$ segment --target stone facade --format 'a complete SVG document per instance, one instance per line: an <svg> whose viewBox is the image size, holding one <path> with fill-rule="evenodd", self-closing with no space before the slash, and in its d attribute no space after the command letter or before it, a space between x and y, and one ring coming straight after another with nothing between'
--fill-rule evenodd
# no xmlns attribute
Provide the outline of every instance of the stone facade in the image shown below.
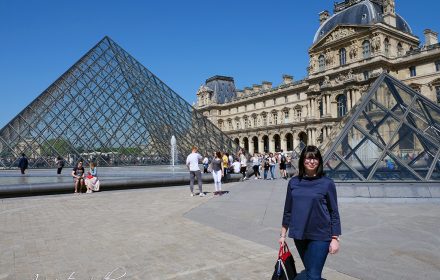
<svg viewBox="0 0 440 280"><path fill-rule="evenodd" d="M398 28L397 19L402 20L395 12L395 1L370 1L383 10L382 19L370 24L339 24L313 43L308 53L310 59L307 69L307 78L295 82L292 76L283 75L283 84L273 87L271 82L264 81L261 85L254 85L243 90L236 90L234 97L222 103L211 97L216 96L215 89L209 88L208 83L200 87L197 93L197 103L196 108L241 146L251 153L283 150L290 151L297 149L301 141L305 144L323 145L331 136L331 131L354 106L378 76L385 71L438 104L440 100L440 46L437 33L429 29L425 30L425 44L421 45L419 38L411 33ZM335 4L335 13L346 12L368 1L350 0ZM327 10L319 14L322 27L331 17ZM232 78L216 77L231 82ZM212 83L214 77L207 80Z"/></svg>

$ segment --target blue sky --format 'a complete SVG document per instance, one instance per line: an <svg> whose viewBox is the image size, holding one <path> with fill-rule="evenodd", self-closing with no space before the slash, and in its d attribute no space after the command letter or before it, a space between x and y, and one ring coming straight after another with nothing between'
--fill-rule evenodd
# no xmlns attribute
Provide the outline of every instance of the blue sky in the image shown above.
<svg viewBox="0 0 440 280"><path fill-rule="evenodd" d="M197 89L208 78L216 74L234 77L238 89L270 80L275 85L281 84L282 74L291 74L297 79L305 78L308 61L307 51L319 24L318 13L326 9L333 13L333 1L313 0L302 1L294 0L274 0L270 1L254 0L159 0L95 0L0 0L0 128L4 126L100 40L106 35L110 37L191 104L194 100ZM429 28L440 33L440 23L438 16L440 1L429 0L409 1L396 0L396 11L406 19L423 44L423 29Z"/></svg>

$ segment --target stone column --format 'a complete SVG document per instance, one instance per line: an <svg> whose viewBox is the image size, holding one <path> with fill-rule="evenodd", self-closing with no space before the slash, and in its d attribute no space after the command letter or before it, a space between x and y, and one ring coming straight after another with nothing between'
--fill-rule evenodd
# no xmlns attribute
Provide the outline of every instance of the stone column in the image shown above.
<svg viewBox="0 0 440 280"><path fill-rule="evenodd" d="M327 95L325 96L327 101L326 100L327 109L327 113L328 115L332 115L331 110L331 106L330 95Z"/></svg>
<svg viewBox="0 0 440 280"><path fill-rule="evenodd" d="M269 136L269 152L270 152L274 153L275 151L275 142L273 136L274 138L274 135L270 135L272 136Z"/></svg>
<svg viewBox="0 0 440 280"><path fill-rule="evenodd" d="M252 155L254 154L254 145L252 139L253 138L248 137L248 138L249 154Z"/></svg>
<svg viewBox="0 0 440 280"><path fill-rule="evenodd" d="M325 94L322 98L322 102L323 114L325 117L327 114L327 100Z"/></svg>
<svg viewBox="0 0 440 280"><path fill-rule="evenodd" d="M287 146L286 133L282 134L280 134L281 142L281 148L284 152L287 151Z"/></svg>
<svg viewBox="0 0 440 280"><path fill-rule="evenodd" d="M351 90L349 90L349 92L348 90L346 94L347 98L347 112L351 110L352 106L351 100L352 102L351 95Z"/></svg>
<svg viewBox="0 0 440 280"><path fill-rule="evenodd" d="M257 135L258 139L258 149L259 153L264 153L264 145L263 136L265 135L261 135L259 138Z"/></svg>

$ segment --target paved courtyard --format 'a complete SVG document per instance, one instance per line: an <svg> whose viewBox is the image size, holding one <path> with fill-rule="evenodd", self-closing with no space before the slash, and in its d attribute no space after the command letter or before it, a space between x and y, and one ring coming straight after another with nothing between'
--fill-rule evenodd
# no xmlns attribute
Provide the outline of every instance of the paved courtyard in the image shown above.
<svg viewBox="0 0 440 280"><path fill-rule="evenodd" d="M285 180L265 181L253 180L223 185L229 193L220 197L212 196L213 185L204 185L204 190L209 192L206 197L190 197L188 186L116 191L76 195L72 194L4 199L0 201L0 280L71 279L81 280L116 279L270 279L277 254L277 240L286 184ZM439 279L440 271L440 202L436 199L368 199L340 198L343 235L340 254L329 257L324 273L325 279ZM302 271L302 265L295 252L298 269Z"/></svg>

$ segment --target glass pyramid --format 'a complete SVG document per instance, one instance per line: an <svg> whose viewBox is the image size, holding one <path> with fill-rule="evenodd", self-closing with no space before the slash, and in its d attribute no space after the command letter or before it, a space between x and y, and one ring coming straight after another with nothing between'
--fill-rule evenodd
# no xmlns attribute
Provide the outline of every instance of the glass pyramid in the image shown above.
<svg viewBox="0 0 440 280"><path fill-rule="evenodd" d="M375 82L367 93L362 97L344 120L345 122L338 135L325 152L324 161L326 174L337 181L440 181L440 107L428 99L384 72Z"/></svg>
<svg viewBox="0 0 440 280"><path fill-rule="evenodd" d="M55 166L56 158L63 157L68 165L72 165L79 159L97 161L100 166L146 165L171 164L171 146L170 141L173 135L176 137L177 161L183 164L193 145L199 146L199 153L218 151L234 152L237 146L214 125L164 83L108 37L104 38L4 127L0 131L0 167L7 168L17 166L18 159L23 152L29 157L29 168L45 168Z"/></svg>

